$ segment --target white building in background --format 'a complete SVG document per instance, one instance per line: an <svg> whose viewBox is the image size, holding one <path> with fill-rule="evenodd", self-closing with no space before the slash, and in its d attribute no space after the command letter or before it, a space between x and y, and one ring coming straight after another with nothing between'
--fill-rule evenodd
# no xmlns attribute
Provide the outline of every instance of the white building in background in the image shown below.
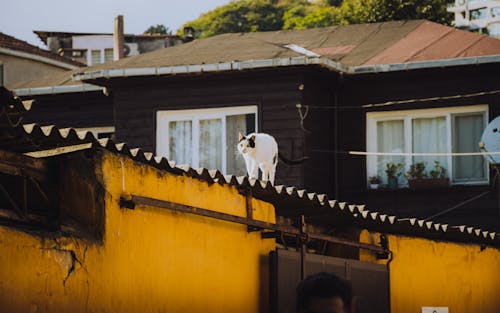
<svg viewBox="0 0 500 313"><path fill-rule="evenodd" d="M449 5L447 11L455 14L454 23L455 27L487 34L492 37L500 38L500 0L455 0L455 3Z"/></svg>

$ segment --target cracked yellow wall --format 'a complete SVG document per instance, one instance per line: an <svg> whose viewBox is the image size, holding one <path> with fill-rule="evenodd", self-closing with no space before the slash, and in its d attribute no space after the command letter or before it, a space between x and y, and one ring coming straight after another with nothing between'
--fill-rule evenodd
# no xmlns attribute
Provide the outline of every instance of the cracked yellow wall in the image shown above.
<svg viewBox="0 0 500 313"><path fill-rule="evenodd" d="M233 187L210 184L194 179L160 172L150 167L136 164L129 159L103 151L102 164L97 165L105 188L105 226L103 242L97 243L88 240L59 237L41 239L41 235L31 234L0 225L0 311L7 307L9 312L266 312L268 303L268 253L276 247L273 239L261 239L260 232L247 233L245 226L158 208L137 206L135 210L121 209L117 203L122 193L146 196L242 216L246 215L245 198ZM253 199L254 217L264 221L275 222L274 209L270 204Z"/></svg>
<svg viewBox="0 0 500 313"><path fill-rule="evenodd" d="M401 236L388 235L389 244L394 256L393 260L390 264L391 312L421 313L421 306L449 307L449 313L468 313L472 312L491 313L498 313L500 309L500 250L488 247L481 251L481 247L476 244L462 244L446 242L439 242L426 239ZM361 234L361 242L379 243L379 234L364 230ZM363 252L360 257L362 260L376 262L370 253ZM388 260L383 260L378 262L385 265Z"/></svg>

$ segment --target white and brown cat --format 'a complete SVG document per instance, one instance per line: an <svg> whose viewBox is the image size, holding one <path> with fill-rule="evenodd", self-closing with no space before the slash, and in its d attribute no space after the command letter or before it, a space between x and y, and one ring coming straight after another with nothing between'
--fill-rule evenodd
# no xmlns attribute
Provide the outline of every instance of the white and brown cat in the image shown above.
<svg viewBox="0 0 500 313"><path fill-rule="evenodd" d="M252 133L245 136L239 133L238 143L237 148L239 152L244 158L248 175L251 178L258 179L259 168L262 173L262 181L269 181L273 186L274 184L277 164L279 159L289 165L298 164L308 159L307 156L298 160L288 160L281 155L278 150L278 145L275 139L271 135L264 133Z"/></svg>

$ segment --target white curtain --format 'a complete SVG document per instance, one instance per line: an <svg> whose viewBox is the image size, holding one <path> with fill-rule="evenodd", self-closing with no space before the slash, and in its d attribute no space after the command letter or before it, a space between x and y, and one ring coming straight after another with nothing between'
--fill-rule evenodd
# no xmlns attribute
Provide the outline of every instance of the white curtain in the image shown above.
<svg viewBox="0 0 500 313"><path fill-rule="evenodd" d="M412 146L414 153L447 153L446 136L446 121L445 117L437 117L435 118L421 118L413 119L412 126L413 141ZM447 158L444 156L413 156L413 163L421 162L425 163L426 172L429 177L429 173L434 167L434 162L439 161L441 166L448 170Z"/></svg>
<svg viewBox="0 0 500 313"><path fill-rule="evenodd" d="M393 120L391 121L381 121L377 122L377 152L403 153L405 151L404 132L404 120ZM387 183L387 178L385 172L386 164L390 162L397 164L399 163L404 164L405 160L405 156L377 156L377 174L383 179L384 183Z"/></svg>
<svg viewBox="0 0 500 313"><path fill-rule="evenodd" d="M226 174L241 176L246 175L246 169L245 162L242 156L238 153L237 149L238 139L238 132L245 134L249 133L254 132L254 129L248 129L247 121L247 117L255 119L255 114L249 114L247 115L237 115L227 116L226 119Z"/></svg>
<svg viewBox="0 0 500 313"><path fill-rule="evenodd" d="M210 169L222 169L222 123L221 119L209 119L205 120L199 120L199 166L204 167Z"/></svg>
<svg viewBox="0 0 500 313"><path fill-rule="evenodd" d="M169 123L169 159L173 160L179 164L192 164L192 121L173 121Z"/></svg>
<svg viewBox="0 0 500 313"><path fill-rule="evenodd" d="M478 114L462 115L456 115L453 119L453 152L480 152L478 144L480 140L484 126L484 116L482 113ZM453 158L454 181L458 181L485 180L485 163L482 156L459 156Z"/></svg>

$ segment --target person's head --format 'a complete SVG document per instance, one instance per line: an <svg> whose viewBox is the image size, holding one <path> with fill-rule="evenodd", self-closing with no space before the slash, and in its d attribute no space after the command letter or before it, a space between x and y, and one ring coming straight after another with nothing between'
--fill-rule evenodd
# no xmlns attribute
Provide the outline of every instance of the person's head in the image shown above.
<svg viewBox="0 0 500 313"><path fill-rule="evenodd" d="M301 313L349 313L350 311L352 295L351 286L349 282L342 279L332 273L321 272L307 277L297 285L297 311Z"/></svg>

